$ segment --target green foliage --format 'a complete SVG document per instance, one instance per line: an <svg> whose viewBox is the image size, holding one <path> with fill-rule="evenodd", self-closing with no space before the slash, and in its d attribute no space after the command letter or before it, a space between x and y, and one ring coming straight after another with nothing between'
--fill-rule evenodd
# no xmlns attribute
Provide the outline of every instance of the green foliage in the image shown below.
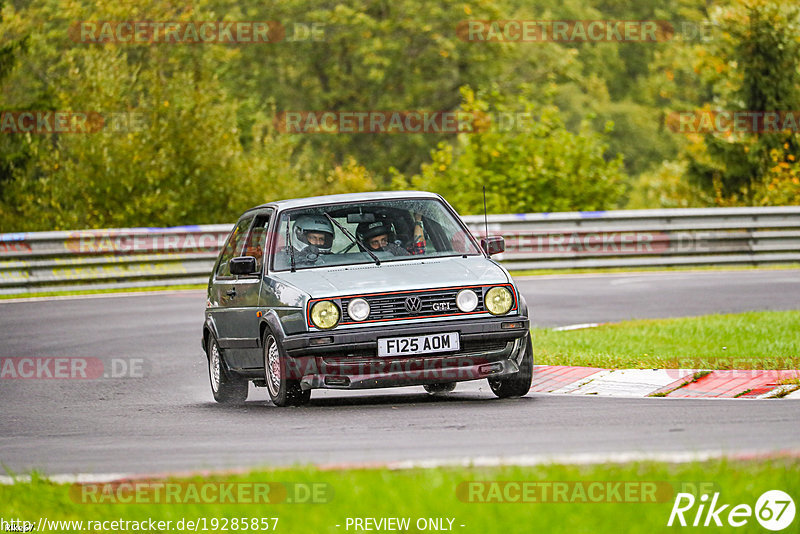
<svg viewBox="0 0 800 534"><path fill-rule="evenodd" d="M719 135L679 136L664 126L668 112L701 108L800 110L798 9L771 0L751 0L745 5L725 0L644 0L633 4L616 0L482 0L460 4L397 0L266 1L200 0L187 5L161 0L107 2L35 0L28 2L0 2L0 110L67 110L134 115L136 128L109 127L94 134L0 134L0 231L187 224L230 220L248 206L271 199L392 187L415 187L439 190L465 212L481 212L480 189L487 185L490 209L496 212L677 206L798 203L796 159L800 142L796 134L747 135L734 139ZM526 129L430 134L286 134L275 131L274 117L282 111L455 110L462 108L487 111L532 112L539 118ZM680 32L686 24L712 23L707 39L676 36L660 43L572 42L482 43L462 41L455 30L460 22L471 20L667 20ZM264 44L90 44L73 42L68 31L75 22L104 20L206 21L279 20L287 30L284 41ZM464 101L463 86L492 98Z"/></svg>
<svg viewBox="0 0 800 534"><path fill-rule="evenodd" d="M13 178L15 170L25 166L30 157L30 153L25 144L14 138L0 135L0 196L5 187ZM0 46L0 86L4 84L4 80L8 78L20 59L27 52L28 36L22 36L15 39L6 39ZM3 9L5 1L0 0L0 24L4 23Z"/></svg>
<svg viewBox="0 0 800 534"><path fill-rule="evenodd" d="M229 87L234 98L248 101L248 107L256 108L269 99L282 111L454 110L459 104L458 87L468 83L500 83L507 87L515 80L512 64L505 60L511 47L484 46L462 41L454 34L458 22L467 18L500 18L501 11L488 2L466 5L406 0L388 2L381 0L330 2L308 1L252 3L246 8L230 0L215 1L219 12L230 13L233 19L280 20L287 29L287 41L263 47L251 46L240 48L237 67L248 75L235 74ZM294 141L314 153L328 155L334 162L343 163L352 157L376 173L383 173L390 165L406 171L416 170L435 144L452 136L437 134L392 136L362 134L298 135ZM317 24L323 36L321 41L288 41L298 30Z"/></svg>
<svg viewBox="0 0 800 534"><path fill-rule="evenodd" d="M644 172L633 182L626 207L630 209L647 209L655 206L670 208L709 207L714 205L714 197L701 188L684 179L686 172L686 163L678 161L666 161L655 169Z"/></svg>
<svg viewBox="0 0 800 534"><path fill-rule="evenodd" d="M237 51L220 47L96 46L67 44L65 36L55 33L53 39L36 39L32 53L37 55L51 78L61 81L52 108L64 110L90 109L105 114L107 126L97 133L53 135L49 140L43 136L30 135L21 140L35 156L4 192L4 205L0 217L0 227L33 230L94 227L159 226L232 220L248 206L282 197L315 194L329 190L359 190L375 188L367 171L350 161L343 167L300 165L291 162L297 149L286 136L275 134L270 123L274 110L266 109L250 119L249 146L245 149L240 140L237 102L229 97L216 72L220 64L235 57ZM121 7L111 5L103 9L73 8L73 12L51 12L48 5L38 13L45 18L62 17L74 20L123 20L130 15ZM214 19L212 13L176 11L169 3L155 0L140 8L162 20ZM30 83L21 72L12 83Z"/></svg>
<svg viewBox="0 0 800 534"><path fill-rule="evenodd" d="M703 76L714 96L707 107L736 111L780 111L800 109L800 42L797 38L800 27L800 9L774 0L759 0L742 6L736 5L718 11L714 17L719 26L715 39L709 47L710 54L704 58ZM761 193L775 177L771 169L781 163L793 166L800 147L800 137L795 130L777 133L725 132L708 133L687 149L690 176L708 190L714 192L717 203L723 205L750 204L765 196ZM783 153L785 160L775 161L776 153Z"/></svg>
<svg viewBox="0 0 800 534"><path fill-rule="evenodd" d="M511 131L503 131L493 124L477 133L460 133L456 146L442 144L432 154L432 163L422 165L421 173L412 177L410 183L413 187L438 192L444 196L463 214L483 212L482 187L486 186L487 210L493 213L522 213L538 211L600 210L615 207L620 199L624 177L620 157L607 161L603 157L606 150L602 135L592 131L587 121L576 134L566 129L557 108L550 106L535 109L529 105L522 109L538 118L523 127L518 123ZM475 97L472 91L465 89L463 111L489 113L489 103ZM408 181L399 175L394 178L394 188L407 188ZM509 110L507 105L494 106L499 115Z"/></svg>

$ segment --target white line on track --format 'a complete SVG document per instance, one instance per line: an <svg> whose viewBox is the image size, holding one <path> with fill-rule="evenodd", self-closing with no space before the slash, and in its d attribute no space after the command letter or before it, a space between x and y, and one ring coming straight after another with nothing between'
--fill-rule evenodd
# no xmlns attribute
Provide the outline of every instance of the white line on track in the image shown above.
<svg viewBox="0 0 800 534"><path fill-rule="evenodd" d="M552 331L566 331L582 329L594 328L598 327L602 323L578 323L580 324L575 324L563 326L559 327L551 328Z"/></svg>

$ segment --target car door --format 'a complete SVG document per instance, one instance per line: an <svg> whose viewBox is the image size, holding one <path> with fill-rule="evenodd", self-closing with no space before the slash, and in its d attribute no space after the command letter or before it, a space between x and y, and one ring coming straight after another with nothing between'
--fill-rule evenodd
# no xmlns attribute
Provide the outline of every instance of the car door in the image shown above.
<svg viewBox="0 0 800 534"><path fill-rule="evenodd" d="M212 315L217 330L219 346L224 350L227 364L234 369L242 369L261 366L258 333L258 320L256 316L261 279L261 269L266 231L271 211L266 211L250 214L241 219L232 233L221 255L215 272L211 303L213 308ZM245 255L255 255L259 272L247 275L234 275L230 273L230 259Z"/></svg>
<svg viewBox="0 0 800 534"><path fill-rule="evenodd" d="M252 256L256 258L256 272L252 275L238 275L232 285L233 295L229 295L231 328L231 342L240 345L236 349L236 361L239 368L248 369L263 367L263 356L260 346L258 309L266 257L266 243L272 210L264 210L257 213L251 226L241 252L241 256Z"/></svg>

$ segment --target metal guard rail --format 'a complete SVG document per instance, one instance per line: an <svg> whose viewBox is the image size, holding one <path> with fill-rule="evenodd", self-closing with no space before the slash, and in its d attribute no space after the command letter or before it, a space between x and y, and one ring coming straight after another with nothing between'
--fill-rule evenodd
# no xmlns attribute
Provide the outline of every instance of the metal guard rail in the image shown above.
<svg viewBox="0 0 800 534"><path fill-rule="evenodd" d="M678 209L488 215L488 234L505 236L507 251L494 257L511 270L583 268L611 268L800 263L800 206L783 207ZM85 290L206 283L217 254L231 228L230 224L169 227L0 234L0 293L29 293L58 290ZM478 238L485 234L483 216L464 216L465 221Z"/></svg>

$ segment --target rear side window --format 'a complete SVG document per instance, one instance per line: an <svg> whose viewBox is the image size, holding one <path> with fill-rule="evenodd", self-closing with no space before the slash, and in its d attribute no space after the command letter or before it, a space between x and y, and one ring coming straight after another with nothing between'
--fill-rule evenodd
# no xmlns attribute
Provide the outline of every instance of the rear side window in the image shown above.
<svg viewBox="0 0 800 534"><path fill-rule="evenodd" d="M253 216L242 218L236 225L228 239L222 252L219 261L216 272L216 277L230 277L230 260L236 256L241 247L250 225L253 220Z"/></svg>

